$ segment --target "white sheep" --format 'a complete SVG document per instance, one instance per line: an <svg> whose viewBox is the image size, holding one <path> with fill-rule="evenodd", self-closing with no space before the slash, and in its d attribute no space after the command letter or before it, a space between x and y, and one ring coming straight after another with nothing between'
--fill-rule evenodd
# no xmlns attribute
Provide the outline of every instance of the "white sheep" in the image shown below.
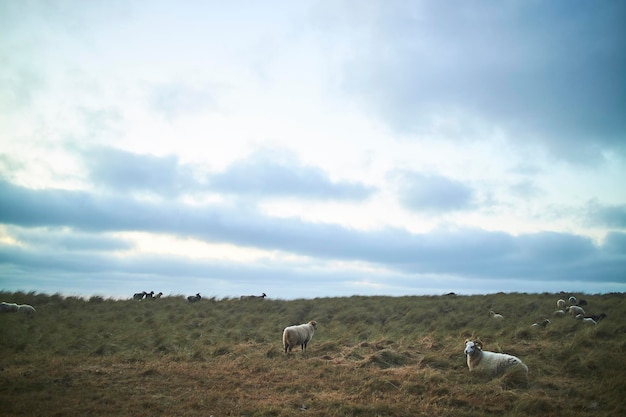
<svg viewBox="0 0 626 417"><path fill-rule="evenodd" d="M568 300L570 304L574 305L578 302L577 301L576 297L572 296L570 296Z"/></svg>
<svg viewBox="0 0 626 417"><path fill-rule="evenodd" d="M605 313L604 313L602 313L598 315L594 315L586 316L590 318L591 318L595 321L598 322L608 317L607 316Z"/></svg>
<svg viewBox="0 0 626 417"><path fill-rule="evenodd" d="M540 328L538 327L544 328L548 326L552 322L548 319L546 319L541 322L537 322L532 324L531 327L536 328Z"/></svg>
<svg viewBox="0 0 626 417"><path fill-rule="evenodd" d="M242 295L240 298L241 301L254 300L259 299L263 299L267 296L266 295L265 293L261 293L263 294L258 296L254 295Z"/></svg>
<svg viewBox="0 0 626 417"><path fill-rule="evenodd" d="M579 314L584 316L585 314L585 312L581 307L577 306L569 306L566 308L566 312L568 312L574 317L575 317Z"/></svg>
<svg viewBox="0 0 626 417"><path fill-rule="evenodd" d="M35 308L30 305L24 304L18 306L18 312L28 314L30 315L35 313L36 312Z"/></svg>
<svg viewBox="0 0 626 417"><path fill-rule="evenodd" d="M308 344L312 338L317 325L316 321L311 321L307 323L299 325L289 326L284 329L282 339L285 353L289 353L296 346L300 345L303 352L305 352Z"/></svg>
<svg viewBox="0 0 626 417"><path fill-rule="evenodd" d="M593 318L589 317L585 317L581 314L577 314L575 318L578 320L581 320L582 322L587 324L596 325L597 323Z"/></svg>
<svg viewBox="0 0 626 417"><path fill-rule="evenodd" d="M159 292L159 293L155 295L156 300L157 299L160 299L162 297L163 293L161 292Z"/></svg>
<svg viewBox="0 0 626 417"><path fill-rule="evenodd" d="M0 302L0 313L3 312L17 312L19 307L16 303L14 303Z"/></svg>
<svg viewBox="0 0 626 417"><path fill-rule="evenodd" d="M482 342L478 339L474 341L467 339L464 352L466 354L468 367L471 372L481 372L492 376L496 376L508 372L512 372L516 370L523 370L527 376L528 371L528 367L518 358L509 354L486 351L482 351Z"/></svg>
<svg viewBox="0 0 626 417"><path fill-rule="evenodd" d="M503 319L503 316L500 314L493 312L495 311L490 311L489 313L492 318L498 320Z"/></svg>
<svg viewBox="0 0 626 417"><path fill-rule="evenodd" d="M201 297L199 293L195 294L197 295L192 296L188 296L187 299L190 303L197 302L199 302L201 299Z"/></svg>
<svg viewBox="0 0 626 417"><path fill-rule="evenodd" d="M554 311L553 315L556 317L562 318L565 317L566 313L565 310L561 310L563 309Z"/></svg>
<svg viewBox="0 0 626 417"><path fill-rule="evenodd" d="M566 304L565 300L561 299L560 299L556 302L557 304L557 308L560 309L564 309L566 305Z"/></svg>

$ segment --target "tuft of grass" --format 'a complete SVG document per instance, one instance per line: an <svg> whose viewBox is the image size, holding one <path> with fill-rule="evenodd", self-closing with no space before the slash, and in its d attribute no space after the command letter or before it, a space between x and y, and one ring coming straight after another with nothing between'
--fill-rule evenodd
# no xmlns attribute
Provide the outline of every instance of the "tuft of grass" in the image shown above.
<svg viewBox="0 0 626 417"><path fill-rule="evenodd" d="M411 362L410 358L391 349L382 349L368 356L359 366L375 366L384 369L391 367L403 366Z"/></svg>

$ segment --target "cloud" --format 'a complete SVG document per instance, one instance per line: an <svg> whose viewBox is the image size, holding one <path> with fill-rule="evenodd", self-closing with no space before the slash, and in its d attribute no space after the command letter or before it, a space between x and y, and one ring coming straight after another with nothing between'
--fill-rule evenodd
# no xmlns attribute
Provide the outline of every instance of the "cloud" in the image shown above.
<svg viewBox="0 0 626 417"><path fill-rule="evenodd" d="M626 205L603 205L595 201L593 201L588 204L586 211L586 219L589 224L605 227L621 229L626 229Z"/></svg>
<svg viewBox="0 0 626 417"><path fill-rule="evenodd" d="M620 232L611 232L607 234L604 240L604 246L608 253L619 255L626 255L626 233Z"/></svg>
<svg viewBox="0 0 626 417"><path fill-rule="evenodd" d="M106 147L98 147L82 152L84 164L94 185L118 193L137 192L168 197L173 197L192 192L216 192L230 196L260 199L275 198L294 198L343 201L348 200L361 201L371 196L376 190L372 187L354 182L332 181L325 172L318 168L301 165L292 157L279 156L280 152L259 151L246 158L234 162L223 171L218 173L200 172L193 166L179 163L177 156L157 156L133 153L118 149Z"/></svg>
<svg viewBox="0 0 626 417"><path fill-rule="evenodd" d="M23 68L12 68L11 65L4 65L0 70L0 109L6 112L13 110L23 109L32 103L33 99L41 89L45 88L45 82L42 75L35 70ZM10 62L9 57L3 55L8 55L0 51L0 56L3 62Z"/></svg>
<svg viewBox="0 0 626 417"><path fill-rule="evenodd" d="M574 281L591 279L600 270L607 282L625 282L626 254L615 254L613 242L608 252L603 246L595 246L589 238L563 233L534 233L515 236L500 232L491 232L478 229L437 230L423 234L413 234L403 230L389 229L374 231L358 231L331 224L313 224L294 219L278 219L231 207L217 206L194 207L172 202L158 205L144 201L91 195L84 192L57 190L30 190L2 182L0 186L0 203L4 208L0 216L0 222L27 227L65 227L86 232L143 231L193 237L209 242L231 243L238 246L281 251L311 258L323 263L336 261L355 262L381 266L405 274L435 274L494 279L558 280L565 278Z"/></svg>
<svg viewBox="0 0 626 417"><path fill-rule="evenodd" d="M557 157L585 163L601 160L604 149L622 153L626 151L623 139L626 129L626 96L620 86L626 82L626 52L623 46L623 21L626 17L626 5L620 2L605 2L600 5L577 2L505 2L495 6L489 2L453 3L426 2L410 3L403 2L378 8L358 8L347 23L355 31L352 48L355 52L346 68L344 89L377 116L399 131L436 135L443 138L480 138L500 128L519 146L521 137L527 143L541 143Z"/></svg>
<svg viewBox="0 0 626 417"><path fill-rule="evenodd" d="M467 209L471 207L474 194L473 190L461 182L438 175L404 171L406 172L399 173L399 197L401 204L409 210L421 212L433 212L437 213Z"/></svg>
<svg viewBox="0 0 626 417"><path fill-rule="evenodd" d="M533 199L538 197L543 194L543 190L536 186L533 181L529 180L526 180L515 183L508 188L512 195L525 199Z"/></svg>
<svg viewBox="0 0 626 417"><path fill-rule="evenodd" d="M28 228L14 227L10 229L8 234L18 241L20 245L23 245L41 250L58 250L95 252L124 251L132 249L132 245L127 241L123 239L99 234L83 233L68 229L52 227L36 228Z"/></svg>
<svg viewBox="0 0 626 417"><path fill-rule="evenodd" d="M90 179L94 185L113 190L117 193L132 192L145 192L172 197L191 190L197 190L200 186L194 179L190 169L180 164L177 157L172 155L163 157L144 154L136 154L117 149L106 147L98 147L84 152L85 164Z"/></svg>
<svg viewBox="0 0 626 417"><path fill-rule="evenodd" d="M292 157L270 152L266 150L255 153L247 159L234 162L225 171L210 176L209 181L211 189L228 194L235 194L253 196L262 198L295 197L306 199L339 200L363 200L372 195L375 190L371 187L358 183L341 181L336 183L329 179L328 175L318 168L301 165Z"/></svg>
<svg viewBox="0 0 626 417"><path fill-rule="evenodd" d="M179 83L170 83L155 87L150 98L152 108L159 113L169 119L177 117L186 116L208 110L217 109L217 101L214 94L206 89L196 88Z"/></svg>

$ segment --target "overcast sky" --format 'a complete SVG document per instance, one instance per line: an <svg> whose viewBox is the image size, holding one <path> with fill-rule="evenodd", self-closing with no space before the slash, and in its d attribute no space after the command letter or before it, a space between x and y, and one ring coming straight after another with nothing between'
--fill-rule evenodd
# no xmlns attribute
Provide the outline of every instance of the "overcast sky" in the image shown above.
<svg viewBox="0 0 626 417"><path fill-rule="evenodd" d="M221 298L266 293L268 297L285 299L336 296L560 291L598 293L626 290L626 1L539 1L154 1L0 0L0 289L125 298L140 290Z"/></svg>

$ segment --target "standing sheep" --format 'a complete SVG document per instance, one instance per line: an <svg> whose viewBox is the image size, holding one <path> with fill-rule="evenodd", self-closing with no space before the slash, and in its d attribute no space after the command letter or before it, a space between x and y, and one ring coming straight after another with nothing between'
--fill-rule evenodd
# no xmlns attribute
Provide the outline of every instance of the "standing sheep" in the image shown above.
<svg viewBox="0 0 626 417"><path fill-rule="evenodd" d="M468 367L471 372L482 372L492 376L496 376L514 370L523 370L526 375L528 372L528 368L520 359L514 356L502 353L491 352L482 350L482 342L478 339L474 341L467 339L464 352L466 354Z"/></svg>
<svg viewBox="0 0 626 417"><path fill-rule="evenodd" d="M305 324L290 326L285 328L283 332L283 344L285 353L289 353L296 346L300 345L303 352L306 352L307 345L311 340L317 325L316 321L311 321Z"/></svg>
<svg viewBox="0 0 626 417"><path fill-rule="evenodd" d="M146 292L145 291L141 291L143 292L133 294L133 298L136 300L142 300L146 294Z"/></svg>

